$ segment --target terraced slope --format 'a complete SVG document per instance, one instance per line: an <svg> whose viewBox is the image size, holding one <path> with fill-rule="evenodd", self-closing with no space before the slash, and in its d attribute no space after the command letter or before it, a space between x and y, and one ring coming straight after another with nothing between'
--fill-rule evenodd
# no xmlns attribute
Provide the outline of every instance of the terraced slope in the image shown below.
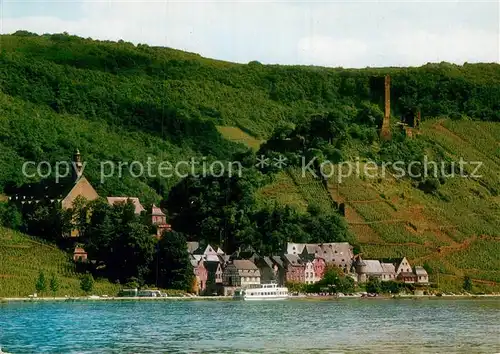
<svg viewBox="0 0 500 354"><path fill-rule="evenodd" d="M500 288L500 200L500 125L495 123L445 120L435 120L424 123L418 138L431 140L436 148L444 150L448 156L457 161L462 157L466 161L479 161L483 163L480 169L481 178L456 177L448 178L440 188L440 196L426 194L412 186L409 181L388 177L374 180L351 177L339 184L329 182L329 192L333 199L346 202L346 218L362 249L367 258L407 256L414 264L426 264L432 271L431 278L443 286L454 289L461 284L461 278L465 275L471 276L479 287Z"/></svg>
<svg viewBox="0 0 500 354"><path fill-rule="evenodd" d="M80 274L76 273L75 264L70 260L70 255L62 251L53 245L38 241L33 238L0 226L0 297L24 297L35 292L35 283L40 270L43 270L47 279L47 292L41 295L49 296L53 295L48 288L49 279L54 273L59 281L60 286L56 296L72 296L85 295L80 289ZM107 281L100 281L95 282L93 293L115 295L119 290L118 285L112 284Z"/></svg>

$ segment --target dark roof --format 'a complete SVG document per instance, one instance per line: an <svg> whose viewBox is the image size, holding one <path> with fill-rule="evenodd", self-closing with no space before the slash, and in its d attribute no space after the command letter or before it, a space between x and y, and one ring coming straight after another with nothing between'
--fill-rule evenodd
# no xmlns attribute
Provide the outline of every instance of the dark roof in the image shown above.
<svg viewBox="0 0 500 354"><path fill-rule="evenodd" d="M273 263L271 259L269 259L271 258L266 256L264 257L263 258L264 262L271 268L273 268Z"/></svg>
<svg viewBox="0 0 500 354"><path fill-rule="evenodd" d="M262 266L262 267L266 266L272 269L273 267L273 263L271 259L268 257L267 256L263 257L256 258L256 260L254 261L257 266Z"/></svg>
<svg viewBox="0 0 500 354"><path fill-rule="evenodd" d="M428 274L426 270L421 266L415 266L414 269L414 273L417 275L423 276L427 276Z"/></svg>
<svg viewBox="0 0 500 354"><path fill-rule="evenodd" d="M193 254L198 248L199 250L199 243L194 241L190 241L186 243L188 244L187 245L188 253Z"/></svg>
<svg viewBox="0 0 500 354"><path fill-rule="evenodd" d="M233 263L236 268L240 270L258 270L257 266L251 261L249 260L234 260Z"/></svg>
<svg viewBox="0 0 500 354"><path fill-rule="evenodd" d="M380 260L383 263L391 263L397 265L399 265L402 261L404 257L400 257L402 258L384 258Z"/></svg>
<svg viewBox="0 0 500 354"><path fill-rule="evenodd" d="M74 252L74 254L87 254L87 253L83 248L79 247L75 247Z"/></svg>
<svg viewBox="0 0 500 354"><path fill-rule="evenodd" d="M15 202L19 201L28 200L60 199L64 199L69 193L76 183L71 176L65 178L61 178L57 181L55 179L45 179L38 182L24 184L19 187L13 187L5 192L13 197L10 199Z"/></svg>
<svg viewBox="0 0 500 354"><path fill-rule="evenodd" d="M152 206L152 216L166 216L159 207L157 207L154 203Z"/></svg>
<svg viewBox="0 0 500 354"><path fill-rule="evenodd" d="M252 246L242 246L231 255L231 259L235 260L238 259L249 259L253 261L260 256L258 254Z"/></svg>
<svg viewBox="0 0 500 354"><path fill-rule="evenodd" d="M289 264L296 265L301 265L301 259L297 255L289 254L285 254L284 257Z"/></svg>
<svg viewBox="0 0 500 354"><path fill-rule="evenodd" d="M205 268L210 272L216 272L220 263L219 262L209 261L205 261L204 264Z"/></svg>
<svg viewBox="0 0 500 354"><path fill-rule="evenodd" d="M280 256L272 256L272 259L278 266L283 268L284 266L283 261Z"/></svg>

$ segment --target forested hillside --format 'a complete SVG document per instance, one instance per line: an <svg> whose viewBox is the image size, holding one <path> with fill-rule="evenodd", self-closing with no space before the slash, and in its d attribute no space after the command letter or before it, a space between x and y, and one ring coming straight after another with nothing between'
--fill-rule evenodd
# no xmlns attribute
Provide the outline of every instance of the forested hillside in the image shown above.
<svg viewBox="0 0 500 354"><path fill-rule="evenodd" d="M19 162L28 159L65 159L78 146L90 163L104 159L144 159L146 154L173 160L194 154L210 155L216 158L226 157L238 147L224 141L215 126L235 126L260 139L269 137L275 126L282 122L300 122L313 114L336 110L349 122L377 126L382 116L380 106L383 88L382 81L375 79L389 72L392 77L392 107L395 117L406 108L419 107L424 118L440 116L459 118L466 115L475 119L500 121L500 66L495 64L479 64L460 66L448 64L430 64L420 68L347 70L306 67L267 66L254 62L243 65L205 59L195 54L122 42L117 43L96 41L63 34L37 36L19 30L15 35L0 37L0 87L2 94L2 163L8 159ZM122 188L115 182L101 187L108 193L118 188L141 192L148 189L164 195L172 184L164 181L135 181ZM0 179L1 188L11 180L18 182L21 178L18 172L2 168ZM94 172L89 165L91 179Z"/></svg>
<svg viewBox="0 0 500 354"><path fill-rule="evenodd" d="M371 68L356 70L333 68L263 65L256 61L245 64L223 62L172 49L80 38L66 34L38 35L19 30L13 35L0 36L0 188L6 194L28 180L21 172L23 161L68 161L78 147L87 163L85 174L101 195L138 195L145 203L160 202L168 209L175 227L193 238L202 238L212 242L249 243L268 251L275 251L286 239L305 240L348 240L359 245L367 257L406 255L435 271L459 277L468 272L476 279L499 281L500 268L490 250L498 250L500 173L500 64L429 64L416 68ZM363 179L349 180L339 186L312 177L300 178L299 157L303 155L337 163L358 158L377 162L421 160L426 154L448 164L461 158L484 161L484 178L480 180L455 181L412 179L368 181ZM203 156L209 160L242 160L249 174L240 181L185 180L180 183L180 178L113 176L100 183L98 166L101 161L146 161L149 156L157 161L178 161ZM420 110L424 122L420 132L412 139L404 136L395 125L393 141L380 141L377 134L383 118L383 76L391 74L391 104L393 124L403 112ZM255 153L269 155L284 154L288 159L287 169L255 171ZM464 241L488 254L481 265ZM335 202L346 202L346 218L339 216ZM324 225L332 226L338 236L328 236ZM290 141L301 141L300 147L288 145ZM442 258L439 247L446 247ZM224 186L231 189L229 198Z"/></svg>

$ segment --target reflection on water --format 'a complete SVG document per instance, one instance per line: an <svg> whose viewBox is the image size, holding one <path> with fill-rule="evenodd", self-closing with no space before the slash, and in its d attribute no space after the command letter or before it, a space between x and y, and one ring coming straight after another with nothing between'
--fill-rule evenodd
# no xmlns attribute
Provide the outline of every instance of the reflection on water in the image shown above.
<svg viewBox="0 0 500 354"><path fill-rule="evenodd" d="M0 304L0 347L10 353L159 353L366 353L493 353L500 352L500 303L497 299L481 300L382 300L344 299L339 301L284 301L262 302L203 301L189 302L86 302L64 303L22 303Z"/></svg>

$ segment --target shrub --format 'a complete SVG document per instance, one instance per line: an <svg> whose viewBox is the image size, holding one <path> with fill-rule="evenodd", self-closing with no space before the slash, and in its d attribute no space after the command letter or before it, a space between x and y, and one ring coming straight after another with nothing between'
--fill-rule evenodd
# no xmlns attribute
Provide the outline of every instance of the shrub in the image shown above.
<svg viewBox="0 0 500 354"><path fill-rule="evenodd" d="M94 279L92 275L88 273L81 278L80 287L84 292L88 294L89 293L93 290L94 284Z"/></svg>

